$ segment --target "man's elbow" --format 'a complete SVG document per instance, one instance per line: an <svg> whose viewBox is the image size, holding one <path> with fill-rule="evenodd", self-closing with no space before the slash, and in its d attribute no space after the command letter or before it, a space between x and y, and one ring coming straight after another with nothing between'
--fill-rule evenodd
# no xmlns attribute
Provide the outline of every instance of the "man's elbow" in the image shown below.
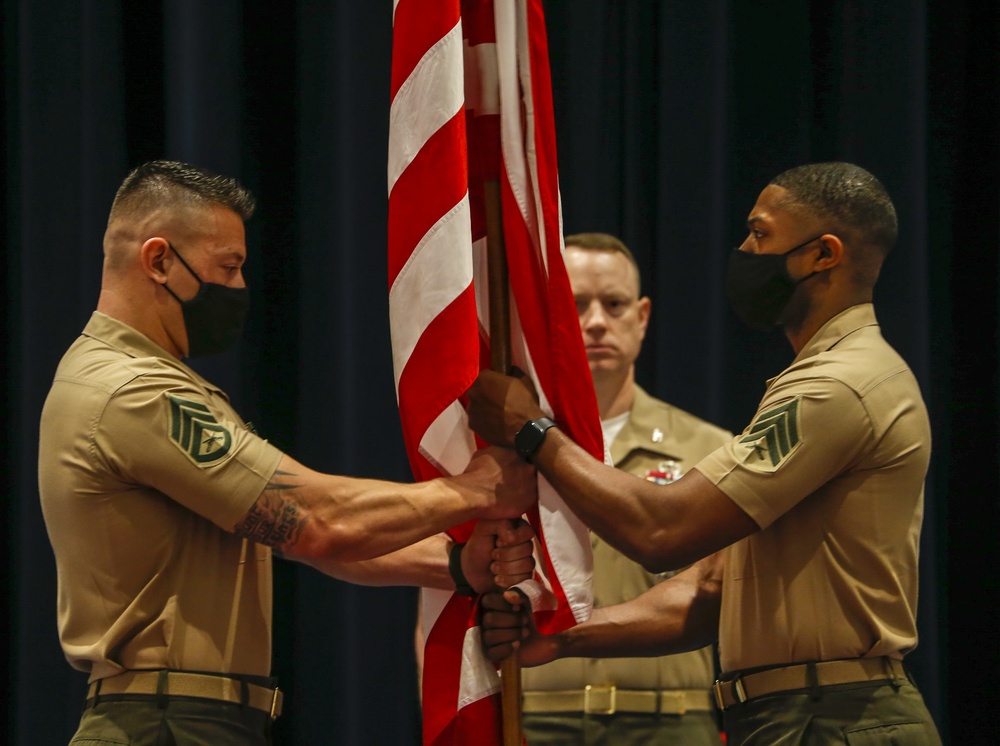
<svg viewBox="0 0 1000 746"><path fill-rule="evenodd" d="M641 541L634 544L625 554L640 565L648 572L655 574L671 571L678 571L690 565L703 557L705 553L701 553L681 544L676 536L672 536L666 532L654 531Z"/></svg>

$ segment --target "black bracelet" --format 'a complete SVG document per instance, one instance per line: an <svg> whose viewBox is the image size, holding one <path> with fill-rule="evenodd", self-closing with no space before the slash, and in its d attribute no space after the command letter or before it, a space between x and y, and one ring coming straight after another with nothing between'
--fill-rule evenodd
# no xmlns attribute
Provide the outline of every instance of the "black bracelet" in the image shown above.
<svg viewBox="0 0 1000 746"><path fill-rule="evenodd" d="M456 592L460 595L469 597L478 595L471 586L465 576L461 564L461 556L465 543L453 543L449 551L449 560L448 564L449 572L455 584Z"/></svg>

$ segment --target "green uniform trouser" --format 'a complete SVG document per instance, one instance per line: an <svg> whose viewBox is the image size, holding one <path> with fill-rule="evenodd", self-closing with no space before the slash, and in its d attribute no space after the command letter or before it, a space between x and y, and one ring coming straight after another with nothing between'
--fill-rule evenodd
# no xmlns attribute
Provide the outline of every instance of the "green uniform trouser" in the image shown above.
<svg viewBox="0 0 1000 746"><path fill-rule="evenodd" d="M71 746L271 746L271 720L269 714L259 710L225 702L187 698L166 698L161 702L154 696L133 696L127 699L108 696L84 711L78 730L70 742Z"/></svg>
<svg viewBox="0 0 1000 746"><path fill-rule="evenodd" d="M764 696L728 708L723 716L729 746L825 746L829 744L846 744L856 746L941 746L941 739L918 690L909 682L865 682L818 687L812 695L808 690Z"/></svg>
<svg viewBox="0 0 1000 746"><path fill-rule="evenodd" d="M711 712L689 712L682 716L675 715L618 712L611 715L572 713L524 713L523 718L523 731L529 746L659 746L663 745L686 746L720 746L721 740L714 716Z"/></svg>

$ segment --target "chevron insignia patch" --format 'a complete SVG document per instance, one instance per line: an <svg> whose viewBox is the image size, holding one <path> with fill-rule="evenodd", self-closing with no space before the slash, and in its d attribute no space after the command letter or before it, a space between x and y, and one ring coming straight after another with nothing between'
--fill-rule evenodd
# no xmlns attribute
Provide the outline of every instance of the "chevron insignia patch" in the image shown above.
<svg viewBox="0 0 1000 746"><path fill-rule="evenodd" d="M801 441L801 435L799 423L799 409L800 397L772 408L759 414L739 442L747 445L748 452L744 463L749 466L769 471L775 470L794 450Z"/></svg>
<svg viewBox="0 0 1000 746"><path fill-rule="evenodd" d="M217 421L209 409L203 404L185 399L168 393L169 409L169 437L172 442L198 465L210 465L226 456L232 444L232 437L229 431Z"/></svg>

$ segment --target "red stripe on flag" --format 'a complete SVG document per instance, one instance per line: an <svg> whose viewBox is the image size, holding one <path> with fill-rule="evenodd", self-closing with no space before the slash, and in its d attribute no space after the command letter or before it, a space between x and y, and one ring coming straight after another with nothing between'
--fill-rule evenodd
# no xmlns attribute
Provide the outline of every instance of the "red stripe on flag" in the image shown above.
<svg viewBox="0 0 1000 746"><path fill-rule="evenodd" d="M400 402L406 402L400 408L404 439L413 470L418 479L428 479L440 476L440 472L424 459L414 460L425 432L441 412L457 398L455 391L466 392L478 373L479 344L474 295L471 286L431 321L422 334L399 380L398 397ZM451 382L451 387L440 386L441 382Z"/></svg>
<svg viewBox="0 0 1000 746"><path fill-rule="evenodd" d="M394 100L399 89L429 49L459 22L460 18L459 0L400 0L395 9L393 23L395 29L401 29L400 33L393 33L392 61L390 91L390 101Z"/></svg>
<svg viewBox="0 0 1000 746"><path fill-rule="evenodd" d="M453 673L462 666L462 641L470 627L474 627L479 605L469 598L453 595L439 616L426 639L424 674L422 685L422 701L440 700L457 704L460 692L460 683ZM502 730L501 713L496 706L495 698L484 698L450 711L437 708L425 708L423 718L424 744L451 744L466 746L488 746Z"/></svg>
<svg viewBox="0 0 1000 746"><path fill-rule="evenodd" d="M460 682L454 673L462 668L462 646L455 641L462 641L469 626L469 619L474 609L470 598L453 595L434 623L427 636L424 651L424 667L422 687L422 698L424 702L439 700L453 703L457 706ZM425 744L442 738L455 721L455 707L449 708L425 708L423 718L423 728Z"/></svg>
<svg viewBox="0 0 1000 746"><path fill-rule="evenodd" d="M468 190L467 158L465 152L465 111L461 110L429 138L418 154L397 179L389 198L388 244L389 248L389 281L390 287L413 250L438 219L458 204Z"/></svg>
<svg viewBox="0 0 1000 746"><path fill-rule="evenodd" d="M516 296L520 313L527 307L540 316L538 325L528 324L525 332L529 349L549 351L542 382L558 421L564 424L573 437L597 459L603 460L603 436L600 429L600 420L570 285L561 256L562 239L561 234L555 128L546 32L541 0L527 0L527 12L534 120L533 136L537 161L541 229L544 233L548 270L531 266L528 252L508 259L527 275L521 280L531 284L531 292L522 292ZM508 208L515 210L509 182L505 191L505 230ZM513 292L518 293L522 287L511 282ZM580 379L580 370L587 370L587 377ZM543 277L548 287L539 287ZM541 256L535 253L535 260L541 262Z"/></svg>
<svg viewBox="0 0 1000 746"><path fill-rule="evenodd" d="M394 318L407 320L403 303L420 304L420 281L427 278L428 262L468 261L473 241L485 235L483 179L499 179L513 303L520 323L514 329L517 354L526 348L539 387L565 431L598 457L603 453L597 410L573 301L562 263L554 127L541 0L486 0L465 0L461 3L464 61L453 43L441 47L449 56L431 59L427 53L458 23L455 0L399 0L395 14L392 88L394 145L401 151L389 153L393 170L401 159L414 158L396 178L390 198L389 268ZM443 445L436 431L427 430L444 409L459 401L481 367L488 367L490 341L476 312L474 288L437 286L431 303L441 296L457 298L413 336L412 323L401 329L396 355L400 412L411 467L420 480L438 475L433 463L419 449L440 455ZM435 746L500 743L498 703L491 668L464 660L462 645L475 621L468 600L452 595L428 631L424 678L424 742ZM553 516L547 505L545 537L538 509L528 515L542 543L541 563L560 604L557 611L538 616L541 623L561 629L575 622L562 581L554 571L554 559L586 562L586 531L568 526L572 516ZM404 107L435 106L424 96L396 96L414 75L414 91L441 91L453 96L461 79L475 104L467 100L468 114L457 113L425 141L412 127L438 121L441 107L407 112ZM471 236L438 233L424 248L435 253L419 256L419 272L403 271L411 254L468 189ZM585 608L586 594L579 575L572 575L574 600ZM506 139L511 164L501 163L501 128ZM449 532L461 541L469 529L467 524ZM445 282L462 282L462 273L435 278ZM477 287L483 282L481 266L474 265ZM576 553L564 551L584 535ZM521 56L526 47L532 58L527 66ZM438 88L438 80L448 80L449 89ZM529 39L517 43L526 29ZM460 695L470 701L459 706Z"/></svg>
<svg viewBox="0 0 1000 746"><path fill-rule="evenodd" d="M548 65L544 24L539 0L528 0L529 48L531 55L531 107L534 117L534 130L524 134L534 139L537 174L537 200L533 205L538 225L528 226L515 198L509 172L505 167L502 188L504 226L511 291L515 301L527 347L531 352L538 382L548 399L555 418L576 441L596 458L603 459L603 439L598 412L572 294L561 256L558 179L555 150L555 136ZM546 574L558 602L556 610L536 617L541 629L552 632L572 626L575 621L559 576L552 564L544 533L540 538ZM541 253L543 239L546 264Z"/></svg>

